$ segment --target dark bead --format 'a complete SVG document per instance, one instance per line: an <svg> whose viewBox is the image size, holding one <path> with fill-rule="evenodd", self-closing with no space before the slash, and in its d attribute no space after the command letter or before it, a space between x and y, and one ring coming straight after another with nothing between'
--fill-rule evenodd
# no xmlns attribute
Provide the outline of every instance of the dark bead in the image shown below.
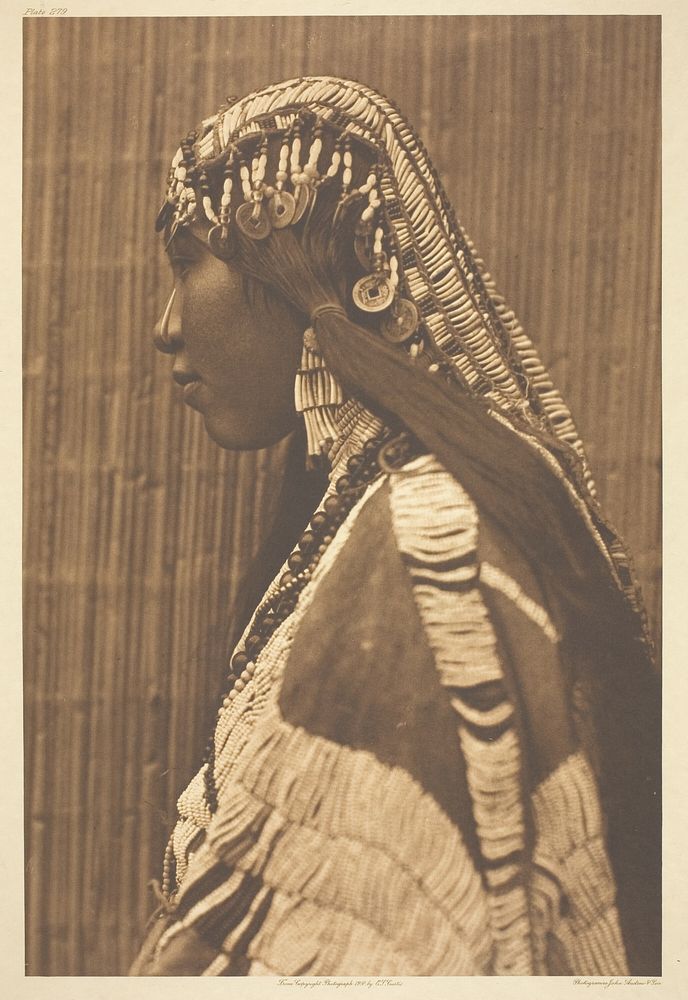
<svg viewBox="0 0 688 1000"><path fill-rule="evenodd" d="M336 485L336 489L340 492L346 492L351 486L351 477L344 475L337 480Z"/></svg>
<svg viewBox="0 0 688 1000"><path fill-rule="evenodd" d="M311 531L305 531L299 542L299 547L303 553L311 552L316 542L315 536Z"/></svg>
<svg viewBox="0 0 688 1000"><path fill-rule="evenodd" d="M334 496L329 496L324 503L324 511L330 517L339 513L341 509L341 504L340 499Z"/></svg>
<svg viewBox="0 0 688 1000"><path fill-rule="evenodd" d="M262 619L259 624L261 635L265 636L270 634L275 625L275 617L271 614L266 614Z"/></svg>
<svg viewBox="0 0 688 1000"><path fill-rule="evenodd" d="M254 654L261 649L264 644L264 640L262 636L253 634L246 640L246 648L249 655Z"/></svg>
<svg viewBox="0 0 688 1000"><path fill-rule="evenodd" d="M294 578L292 572L286 571L282 576L279 583L280 586L283 587L293 583Z"/></svg>
<svg viewBox="0 0 688 1000"><path fill-rule="evenodd" d="M305 564L304 556L297 552L293 552L288 559L289 568L293 571L298 573L303 567Z"/></svg>
<svg viewBox="0 0 688 1000"><path fill-rule="evenodd" d="M248 662L248 657L245 652L238 652L232 657L231 664L232 671L238 675L242 672Z"/></svg>
<svg viewBox="0 0 688 1000"><path fill-rule="evenodd" d="M380 444L374 440L366 442L363 448L363 454L369 458L377 454Z"/></svg>
<svg viewBox="0 0 688 1000"><path fill-rule="evenodd" d="M350 457L347 462L347 468L349 472L354 473L358 471L361 467L363 463L363 459L361 455L356 454Z"/></svg>
<svg viewBox="0 0 688 1000"><path fill-rule="evenodd" d="M311 524L314 528L318 529L322 529L326 525L327 521L326 515L322 512L318 512L313 515L311 520Z"/></svg>

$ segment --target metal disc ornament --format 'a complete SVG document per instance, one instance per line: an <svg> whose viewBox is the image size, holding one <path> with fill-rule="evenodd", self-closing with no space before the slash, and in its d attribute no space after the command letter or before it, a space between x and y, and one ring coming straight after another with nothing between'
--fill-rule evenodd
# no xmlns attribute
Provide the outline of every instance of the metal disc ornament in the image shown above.
<svg viewBox="0 0 688 1000"><path fill-rule="evenodd" d="M270 234L272 227L266 211L262 202L246 202L236 210L235 221L240 230L247 236L254 240L263 240Z"/></svg>
<svg viewBox="0 0 688 1000"><path fill-rule="evenodd" d="M295 206L294 214L292 220L292 224L298 223L304 215L310 203L310 190L306 184L299 184L294 192Z"/></svg>
<svg viewBox="0 0 688 1000"><path fill-rule="evenodd" d="M296 202L292 194L283 190L282 192L276 192L273 197L269 200L267 210L269 219L274 229L279 229L284 228L290 225L293 221L296 208Z"/></svg>
<svg viewBox="0 0 688 1000"><path fill-rule="evenodd" d="M352 297L356 306L364 312L376 313L384 310L392 303L394 296L393 286L387 276L383 274L372 274L363 277L357 281L352 290Z"/></svg>
<svg viewBox="0 0 688 1000"><path fill-rule="evenodd" d="M418 310L414 303L406 299L399 299L390 314L383 319L381 325L382 336L390 343L402 343L412 336L418 325Z"/></svg>
<svg viewBox="0 0 688 1000"><path fill-rule="evenodd" d="M232 255L231 245L228 239L223 239L221 225L216 225L208 232L207 241L210 249L214 256L224 260L229 259Z"/></svg>

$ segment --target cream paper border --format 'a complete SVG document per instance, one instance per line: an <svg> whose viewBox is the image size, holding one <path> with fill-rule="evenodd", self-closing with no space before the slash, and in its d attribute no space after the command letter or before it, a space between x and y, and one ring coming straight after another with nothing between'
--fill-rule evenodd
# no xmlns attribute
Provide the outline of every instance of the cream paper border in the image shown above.
<svg viewBox="0 0 688 1000"><path fill-rule="evenodd" d="M377 986L373 979L360 986L341 980L307 986L283 985L270 978L214 979L82 977L24 977L21 613L21 434L21 242L21 20L27 5L18 0L2 0L0 45L1 107L4 170L0 194L1 231L0 258L0 634L3 710L0 728L0 795L3 823L0 846L0 999L49 997L53 1000L88 1000L228 997L285 1000L310 994L321 1000L334 996L355 1000L367 996L437 1000L503 998L528 1000L582 995L648 994L677 1000L688 996L688 854L685 762L680 757L685 747L688 650L686 593L688 580L688 473L686 435L688 420L688 335L682 309L685 297L688 210L688 6L681 3L585 2L520 4L487 0L472 6L449 1L418 3L408 0L377 0L376 4L347 0L292 3L255 0L250 4L210 2L88 2L65 0L70 16L378 15L439 14L591 14L661 14L663 19L663 343L665 575L664 616L665 767L664 772L664 974L659 983L600 980L601 985L576 985L568 978L450 978L404 979L401 986Z"/></svg>

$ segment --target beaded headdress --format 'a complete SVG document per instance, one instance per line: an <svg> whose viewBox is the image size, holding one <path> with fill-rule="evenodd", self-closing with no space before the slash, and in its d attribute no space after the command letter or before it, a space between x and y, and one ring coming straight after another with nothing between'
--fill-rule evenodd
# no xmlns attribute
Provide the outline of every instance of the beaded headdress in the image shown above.
<svg viewBox="0 0 688 1000"><path fill-rule="evenodd" d="M356 213L353 250L364 273L352 288L353 305L363 312L379 314L381 335L433 370L445 371L470 394L485 397L499 417L520 432L532 429L560 442L565 462L560 471L584 508L599 513L588 463L571 414L516 317L503 300L450 205L422 143L394 105L378 93L358 83L320 76L297 79L271 86L238 100L232 99L183 140L172 161L166 198L156 224L170 234L200 218L209 222L208 244L215 255L231 258L234 230L258 242L268 238L272 230L301 225L309 216L323 186L334 187L338 200L335 222L345 214ZM627 553L609 528L599 540L619 585L636 611L642 612ZM310 423L309 438L321 439L334 428L336 411L343 398L335 380L326 385L327 404L317 409L318 423ZM352 186L352 147L365 145L372 165L362 185ZM281 140L275 178L267 176L269 138ZM314 378L331 377L315 354L303 370ZM323 152L325 132L332 151L326 159ZM235 210L237 184L244 198Z"/></svg>
<svg viewBox="0 0 688 1000"><path fill-rule="evenodd" d="M463 228L456 219L422 145L394 106L379 94L359 84L326 77L310 77L272 86L226 106L183 141L172 162L166 201L158 222L173 229L203 215L210 223L209 245L219 253L228 246L233 225L256 240L265 239L273 229L299 224L324 183L339 185L341 209L357 202L361 212L356 231L356 254L371 272L354 287L355 304L364 309L382 313L388 338L406 343L411 355L424 343L432 345L438 358L451 365L469 391L491 397L502 410L518 413L553 432L577 451L591 487L581 443L569 412L512 311L505 306ZM376 163L362 186L352 189L352 142L362 141L374 150ZM266 176L268 135L282 135L279 165L272 184ZM219 200L211 194L206 168L224 158L223 182ZM322 163L322 131L328 127L338 134L330 162ZM245 200L231 218L232 188L239 181ZM413 309L421 319L417 328L408 315Z"/></svg>

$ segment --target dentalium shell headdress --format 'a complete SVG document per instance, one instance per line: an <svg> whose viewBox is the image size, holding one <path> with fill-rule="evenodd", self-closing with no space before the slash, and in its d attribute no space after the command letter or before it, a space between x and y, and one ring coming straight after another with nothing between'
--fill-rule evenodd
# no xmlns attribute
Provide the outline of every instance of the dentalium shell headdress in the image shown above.
<svg viewBox="0 0 688 1000"><path fill-rule="evenodd" d="M257 241L266 238L274 227L297 225L312 206L321 184L338 185L340 208L359 212L357 257L369 265L375 295L381 290L391 338L403 343L410 356L429 355L434 367L449 371L468 393L490 399L494 415L532 443L528 430L544 433L563 445L556 460L558 477L563 478L607 560L613 577L636 611L642 612L626 553L616 536L602 521L584 451L571 415L511 309L506 306L452 210L421 142L392 103L362 84L327 77L306 77L271 86L227 105L183 141L173 160L166 199L157 224L170 230L204 216L210 223L209 245L220 257L231 242L233 226ZM362 143L372 151L373 167L364 185L351 188L351 143ZM280 159L274 179L266 177L267 136L282 137ZM324 162L321 137L325 131L336 137L333 154ZM239 185L245 202L232 214L232 191ZM212 190L207 174L222 174L222 187ZM395 317L402 333L394 336ZM404 326L410 312L416 322Z"/></svg>

